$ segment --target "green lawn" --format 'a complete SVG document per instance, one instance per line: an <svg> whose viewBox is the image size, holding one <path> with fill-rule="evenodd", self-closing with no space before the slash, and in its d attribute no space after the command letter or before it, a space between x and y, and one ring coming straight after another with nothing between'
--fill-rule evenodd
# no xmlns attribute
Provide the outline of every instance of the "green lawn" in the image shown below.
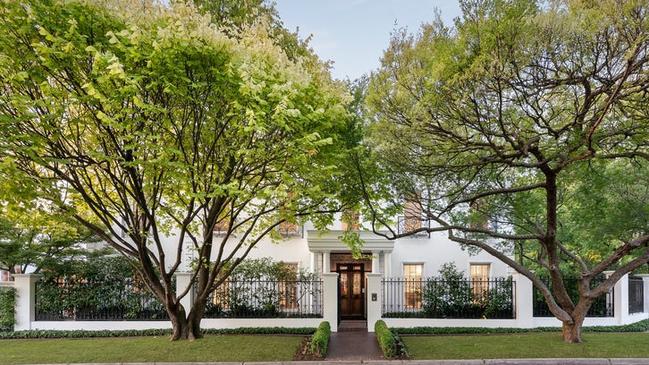
<svg viewBox="0 0 649 365"><path fill-rule="evenodd" d="M649 357L649 333L583 333L583 344L567 344L563 342L559 333L526 333L524 334L463 335L411 336L401 336L412 359L458 359L521 358L573 358L596 357L606 358L621 357Z"/></svg>
<svg viewBox="0 0 649 365"><path fill-rule="evenodd" d="M253 361L283 361L292 359L303 337L299 336L265 335L212 335L196 341L186 341L170 342L167 337L132 337L118 338L15 340L0 340L0 364L43 363L123 362L151 362L155 361L178 362Z"/></svg>

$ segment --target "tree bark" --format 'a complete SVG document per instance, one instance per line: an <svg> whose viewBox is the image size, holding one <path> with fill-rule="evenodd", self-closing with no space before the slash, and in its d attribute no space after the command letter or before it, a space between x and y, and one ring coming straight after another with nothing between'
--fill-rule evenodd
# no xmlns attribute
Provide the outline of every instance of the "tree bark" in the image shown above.
<svg viewBox="0 0 649 365"><path fill-rule="evenodd" d="M200 319L198 322L198 328L195 322L190 320L191 317L188 318L184 309L180 304L172 304L166 306L167 311L172 327L171 341L184 340L193 340L201 337L200 328Z"/></svg>
<svg viewBox="0 0 649 365"><path fill-rule="evenodd" d="M562 332L563 338L565 343L581 343L582 341L581 336L581 332L584 319L585 316L576 316L576 319L574 316L572 322L563 322L562 328Z"/></svg>

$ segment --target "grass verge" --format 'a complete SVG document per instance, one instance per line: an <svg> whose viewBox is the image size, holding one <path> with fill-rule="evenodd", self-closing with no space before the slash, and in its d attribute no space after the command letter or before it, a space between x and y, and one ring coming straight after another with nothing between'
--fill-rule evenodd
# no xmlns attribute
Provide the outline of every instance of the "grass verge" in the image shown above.
<svg viewBox="0 0 649 365"><path fill-rule="evenodd" d="M412 359L480 359L503 358L588 358L597 357L602 358L649 357L649 333L583 333L584 342L580 344L568 344L563 342L559 332L543 332L537 333L470 335L403 336L402 338Z"/></svg>
<svg viewBox="0 0 649 365"><path fill-rule="evenodd" d="M288 361L292 359L303 337L299 336L237 335L209 335L197 341L182 341L170 342L167 336L153 337L94 338L82 339L48 339L4 340L0 342L0 364L51 363L131 362L201 362L240 361Z"/></svg>

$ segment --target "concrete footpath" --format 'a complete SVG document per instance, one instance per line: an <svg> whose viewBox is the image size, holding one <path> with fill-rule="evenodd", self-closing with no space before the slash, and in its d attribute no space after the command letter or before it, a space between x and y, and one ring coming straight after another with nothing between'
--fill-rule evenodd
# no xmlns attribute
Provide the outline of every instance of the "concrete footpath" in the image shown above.
<svg viewBox="0 0 649 365"><path fill-rule="evenodd" d="M583 358L577 358L569 359L487 359L465 360L370 360L348 361L297 361L275 362L163 362L137 363L106 363L84 364L71 363L65 365L360 365L364 364L369 365L649 365L649 358L621 358L617 359L593 358L589 359ZM40 365L63 365L61 364L37 364Z"/></svg>

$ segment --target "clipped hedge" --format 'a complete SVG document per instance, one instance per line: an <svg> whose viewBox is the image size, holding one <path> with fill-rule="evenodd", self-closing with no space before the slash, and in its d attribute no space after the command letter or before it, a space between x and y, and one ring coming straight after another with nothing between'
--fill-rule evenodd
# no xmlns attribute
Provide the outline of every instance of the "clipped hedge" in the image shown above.
<svg viewBox="0 0 649 365"><path fill-rule="evenodd" d="M14 288L10 288L2 287L0 290L0 331L12 331L15 323L15 301L16 297Z"/></svg>
<svg viewBox="0 0 649 365"><path fill-rule="evenodd" d="M115 337L163 336L167 336L171 335L171 329L148 329L146 330L100 330L96 331L82 330L67 331L59 330L40 330L0 332L0 339L30 339L53 338L84 338ZM224 335L247 334L255 335L262 334L308 335L313 334L317 329L308 327L298 328L274 327L252 327L248 328L218 329L202 329L203 335Z"/></svg>
<svg viewBox="0 0 649 365"><path fill-rule="evenodd" d="M389 359L397 357L398 353L398 342L397 338L393 332L388 328L386 324L383 320L380 320L375 323L375 333L379 346L383 352L385 358Z"/></svg>
<svg viewBox="0 0 649 365"><path fill-rule="evenodd" d="M499 334L516 333L539 332L558 332L562 329L558 327L515 328L495 328L473 327L414 327L410 328L393 328L392 331L402 335L417 335L421 334L428 335L441 335L464 334ZM631 324L614 326L599 326L583 327L583 332L645 332L649 331L649 319L645 319Z"/></svg>
<svg viewBox="0 0 649 365"><path fill-rule="evenodd" d="M331 333L330 325L328 321L322 321L319 326L313 335L310 341L309 348L311 354L319 358L325 358L327 354L328 349L328 345Z"/></svg>

